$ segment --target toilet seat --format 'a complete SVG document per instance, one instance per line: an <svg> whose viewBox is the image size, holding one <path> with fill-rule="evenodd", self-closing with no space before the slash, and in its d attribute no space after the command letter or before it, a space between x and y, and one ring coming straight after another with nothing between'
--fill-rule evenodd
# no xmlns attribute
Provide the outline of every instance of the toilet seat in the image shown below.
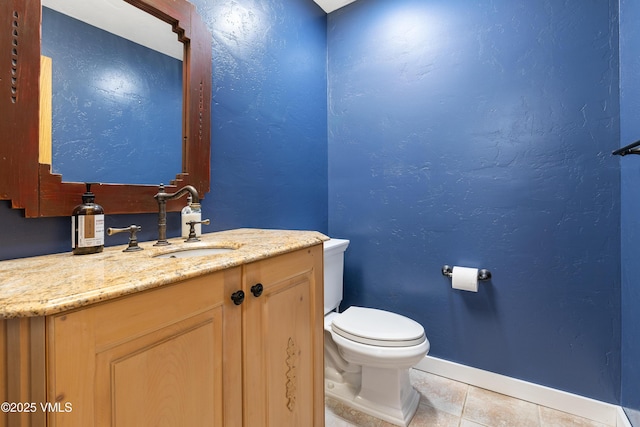
<svg viewBox="0 0 640 427"><path fill-rule="evenodd" d="M332 331L346 339L363 344L382 347L407 347L419 345L426 340L424 329L420 324L404 316L383 310L359 307L349 307L348 309L333 318L331 326Z"/></svg>

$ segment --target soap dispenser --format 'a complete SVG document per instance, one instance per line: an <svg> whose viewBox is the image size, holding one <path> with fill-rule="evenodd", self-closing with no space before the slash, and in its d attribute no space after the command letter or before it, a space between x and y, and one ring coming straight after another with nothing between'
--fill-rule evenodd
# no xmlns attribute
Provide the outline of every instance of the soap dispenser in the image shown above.
<svg viewBox="0 0 640 427"><path fill-rule="evenodd" d="M189 238L190 228L189 222L192 221L201 222L201 207L199 203L192 203L192 196L188 194L187 199L187 205L182 209L181 216L181 228L182 232L181 234L182 238ZM201 236L201 224L196 224L195 226L196 236Z"/></svg>
<svg viewBox="0 0 640 427"><path fill-rule="evenodd" d="M104 247L104 211L102 207L95 203L95 195L91 191L91 183L86 183L86 191L82 196L82 203L74 208L72 215L72 251L74 255L79 255L97 253L102 252Z"/></svg>

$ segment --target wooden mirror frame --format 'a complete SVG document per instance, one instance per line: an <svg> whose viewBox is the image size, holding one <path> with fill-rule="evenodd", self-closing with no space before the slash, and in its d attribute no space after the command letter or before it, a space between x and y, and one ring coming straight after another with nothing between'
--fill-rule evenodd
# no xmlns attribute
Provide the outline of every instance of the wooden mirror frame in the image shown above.
<svg viewBox="0 0 640 427"><path fill-rule="evenodd" d="M84 183L64 182L61 175L52 173L50 164L39 164L39 135L41 0L1 0L0 5L0 108L0 200L11 200L13 209L25 209L25 217L70 216L74 207L81 203L81 196L85 189ZM166 191L170 193L185 185L193 185L202 198L210 190L210 141L212 58L212 36L193 5L186 0L123 0L172 25L174 31L185 45L183 67L183 131L182 170L172 182L165 183ZM158 185L116 184L104 184L91 186L97 202L104 207L106 214L145 213L159 211L154 195L158 192ZM180 211L185 201L168 201L167 210ZM145 159L140 159L137 168L154 167L145 163Z"/></svg>

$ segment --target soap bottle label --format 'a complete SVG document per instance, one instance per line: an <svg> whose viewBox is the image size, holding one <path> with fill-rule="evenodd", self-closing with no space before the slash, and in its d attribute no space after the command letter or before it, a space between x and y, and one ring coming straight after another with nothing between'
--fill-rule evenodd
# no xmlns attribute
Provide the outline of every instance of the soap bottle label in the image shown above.
<svg viewBox="0 0 640 427"><path fill-rule="evenodd" d="M181 234L182 238L187 238L189 234L190 228L190 226L186 223L192 219L190 217L192 213L190 205L183 207L181 214Z"/></svg>
<svg viewBox="0 0 640 427"><path fill-rule="evenodd" d="M190 229L190 225L187 224L188 222L193 221L197 222L201 221L201 212L190 212L190 213L182 215L183 228L182 229L182 237L185 238L189 236ZM201 224L195 224L194 230L197 238L201 235Z"/></svg>
<svg viewBox="0 0 640 427"><path fill-rule="evenodd" d="M79 248L100 246L104 245L104 214L98 215L77 215L72 217L72 230L74 230L72 237L72 246L75 248Z"/></svg>

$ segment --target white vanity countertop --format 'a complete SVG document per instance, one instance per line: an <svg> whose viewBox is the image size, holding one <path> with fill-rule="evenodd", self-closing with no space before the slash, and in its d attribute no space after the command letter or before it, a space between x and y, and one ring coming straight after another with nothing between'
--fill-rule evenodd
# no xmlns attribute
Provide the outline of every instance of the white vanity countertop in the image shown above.
<svg viewBox="0 0 640 427"><path fill-rule="evenodd" d="M329 237L314 231L268 230L256 229L239 229L203 234L199 243L184 243L182 238L169 239L172 245L161 247L152 246L156 241L139 243L143 251L124 253L126 245L106 248L102 253L87 255L74 255L66 253L4 261L0 261L0 318L28 317L49 315L149 289L178 282L183 280L319 244ZM207 256L171 259L153 258L154 255L180 250L211 246L220 247L232 247L237 249L227 253Z"/></svg>

